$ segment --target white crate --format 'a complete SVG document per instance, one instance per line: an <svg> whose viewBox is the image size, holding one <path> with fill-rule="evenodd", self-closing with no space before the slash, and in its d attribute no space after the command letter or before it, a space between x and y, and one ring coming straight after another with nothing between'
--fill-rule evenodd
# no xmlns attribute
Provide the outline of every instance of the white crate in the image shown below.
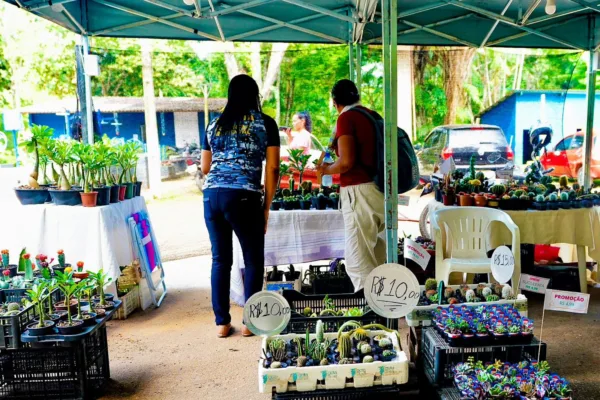
<svg viewBox="0 0 600 400"><path fill-rule="evenodd" d="M406 317L407 326L415 327L422 326L424 327L431 326L433 317L432 312L439 307L446 308L451 306L447 304L442 305L434 304L426 306L416 306ZM465 305L473 307L484 305L501 305L506 304L513 305L519 312L521 316L526 317L528 316L528 306L527 299L523 294L518 294L516 300L501 300L493 302L484 302L460 303L459 305ZM459 285L449 285L449 287L455 290L461 287ZM470 284L468 288L473 289L477 288L478 284ZM420 285L420 293L422 293L425 289L424 285Z"/></svg>
<svg viewBox="0 0 600 400"><path fill-rule="evenodd" d="M119 298L123 303L121 307L117 311L114 318L121 320L128 318L128 316L140 307L139 286L135 286L125 295Z"/></svg>
<svg viewBox="0 0 600 400"><path fill-rule="evenodd" d="M384 335L390 339L397 354L396 358L388 362L376 361L372 363L364 363L337 365L302 367L290 367L279 369L269 369L263 367L263 360L259 361L258 374L259 392L264 393L271 393L274 387L277 393L292 391L305 392L320 389L335 389L371 387L377 385L405 384L408 380L408 361L405 353L401 351L396 335L383 331L368 331L369 336ZM305 338L305 335L293 334L286 334L263 339L262 348L266 353L268 340L279 338L289 341L297 337ZM325 337L331 340L337 338L337 333L325 333ZM311 334L311 339L315 338L316 334ZM325 384L318 384L322 380Z"/></svg>

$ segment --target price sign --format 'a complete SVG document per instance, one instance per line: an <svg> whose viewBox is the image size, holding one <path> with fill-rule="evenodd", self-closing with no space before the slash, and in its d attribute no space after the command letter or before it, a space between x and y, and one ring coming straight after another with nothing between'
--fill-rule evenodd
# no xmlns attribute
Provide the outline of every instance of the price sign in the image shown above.
<svg viewBox="0 0 600 400"><path fill-rule="evenodd" d="M491 260L491 266L492 274L495 280L502 284L507 283L512 277L514 270L514 257L512 251L506 246L500 246L493 252Z"/></svg>
<svg viewBox="0 0 600 400"><path fill-rule="evenodd" d="M270 291L262 291L251 296L244 306L244 321L249 330L256 335L263 335L267 336L276 335L282 332L288 324L290 319L291 311L289 304L285 298L278 293Z"/></svg>
<svg viewBox="0 0 600 400"><path fill-rule="evenodd" d="M547 278L543 278L530 275L526 274L521 274L520 285L520 289L530 291L536 293L545 293L548 286L550 280Z"/></svg>
<svg viewBox="0 0 600 400"><path fill-rule="evenodd" d="M372 309L378 314L387 318L399 318L403 317L412 311L416 306L420 296L420 292L418 280L412 272L404 266L397 264L384 264L374 269L366 278L364 290L367 302Z"/></svg>
<svg viewBox="0 0 600 400"><path fill-rule="evenodd" d="M404 255L405 259L410 259L414 261L424 270L427 268L431 255L418 243L408 238L404 238Z"/></svg>
<svg viewBox="0 0 600 400"><path fill-rule="evenodd" d="M548 289L546 292L544 307L545 310L561 311L574 313L587 314L588 310L590 296L591 295L577 292L557 291Z"/></svg>

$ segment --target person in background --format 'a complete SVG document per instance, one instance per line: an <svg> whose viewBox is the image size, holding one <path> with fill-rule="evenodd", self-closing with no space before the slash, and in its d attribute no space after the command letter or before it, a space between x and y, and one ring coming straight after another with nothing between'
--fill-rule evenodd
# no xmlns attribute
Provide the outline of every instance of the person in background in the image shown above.
<svg viewBox="0 0 600 400"><path fill-rule="evenodd" d="M312 129L312 122L308 112L301 112L294 114L292 120L292 129L287 129L286 132L290 149L303 149L303 154L307 155L310 154L312 143L312 139L311 135Z"/></svg>
<svg viewBox="0 0 600 400"><path fill-rule="evenodd" d="M216 319L218 337L228 337L232 332L229 297L231 269L233 262L233 231L239 239L245 263L244 290L246 300L262 288L264 272L264 242L271 204L279 177L280 141L276 121L261 112L258 86L252 78L246 75L238 75L231 80L228 91L228 101L222 114L208 125L202 148L201 169L207 176L203 189L205 222L208 230L212 248L212 267L211 276L212 304ZM266 159L264 193L261 184L263 163ZM242 330L242 336L252 336L245 324Z"/></svg>
<svg viewBox="0 0 600 400"><path fill-rule="evenodd" d="M385 229L385 217L384 196L373 181L376 171L376 128L368 118L359 111L352 109L359 107L371 113L375 112L360 105L360 96L356 86L351 80L340 80L334 86L331 93L334 105L339 114L332 146L338 158L333 164L321 164L316 168L320 175L331 175L340 174L341 187L340 199L345 228L345 249L346 269L356 291L363 288L365 279L374 268L385 263L386 258L384 233Z"/></svg>

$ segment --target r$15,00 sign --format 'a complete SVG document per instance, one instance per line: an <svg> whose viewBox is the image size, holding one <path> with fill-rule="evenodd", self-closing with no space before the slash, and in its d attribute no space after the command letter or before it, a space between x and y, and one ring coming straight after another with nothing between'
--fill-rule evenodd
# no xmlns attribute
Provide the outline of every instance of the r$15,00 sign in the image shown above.
<svg viewBox="0 0 600 400"><path fill-rule="evenodd" d="M285 329L289 322L291 314L290 306L286 299L277 292L269 291L262 291L256 293L248 299L244 307L244 321L249 330L256 335L264 335L269 336L279 334Z"/></svg>
<svg viewBox="0 0 600 400"><path fill-rule="evenodd" d="M420 296L420 290L418 281L414 274L407 268L398 264L384 264L374 269L367 277L364 286L364 291L367 302L372 309L378 314L387 318L400 318L405 316L409 313L417 306Z"/></svg>

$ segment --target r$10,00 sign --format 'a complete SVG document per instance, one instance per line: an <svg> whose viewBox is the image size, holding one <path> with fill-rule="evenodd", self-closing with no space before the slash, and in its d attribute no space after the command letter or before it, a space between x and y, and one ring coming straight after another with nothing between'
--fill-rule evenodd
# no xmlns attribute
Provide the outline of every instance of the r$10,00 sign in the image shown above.
<svg viewBox="0 0 600 400"><path fill-rule="evenodd" d="M411 312L417 305L420 297L420 290L418 281L414 274L407 268L398 264L384 264L374 269L367 277L364 286L364 291L367 302L372 309L378 314L387 318L400 318L405 316Z"/></svg>
<svg viewBox="0 0 600 400"><path fill-rule="evenodd" d="M262 291L255 294L249 298L244 307L244 321L249 330L256 335L263 335L268 336L280 334L285 329L289 322L291 314L290 306L286 299L277 292L269 291Z"/></svg>

